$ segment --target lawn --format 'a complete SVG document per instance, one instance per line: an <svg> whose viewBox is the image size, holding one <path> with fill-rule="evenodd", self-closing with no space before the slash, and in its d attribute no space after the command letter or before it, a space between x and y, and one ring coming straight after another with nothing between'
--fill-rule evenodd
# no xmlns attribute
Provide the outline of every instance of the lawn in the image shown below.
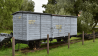
<svg viewBox="0 0 98 56"><path fill-rule="evenodd" d="M47 54L47 50L45 49L40 51L32 52L34 53L31 52L25 55L26 54L21 53L21 51L17 52L15 52L16 56L96 56L98 55L97 53L98 51L98 47L97 49L98 45L98 39L96 39L94 43L93 40L85 41L83 46L82 43L83 42L74 43L76 44L71 44L69 50L67 45L65 46L58 46L60 47L50 49L49 54L50 55ZM0 51L0 55L3 56L11 56L12 54L12 48L8 48L4 49L1 49ZM20 44L22 48L23 47L27 47L27 45ZM17 49L17 44L16 47Z"/></svg>
<svg viewBox="0 0 98 56"><path fill-rule="evenodd" d="M68 46L60 46L56 48L50 49L50 51L49 55L47 54L47 50L46 49L41 51L37 51L32 53L29 53L26 55L18 53L15 54L19 54L15 56L21 55L20 56L22 55L25 56L98 56L97 51L98 53L98 47L97 49L98 45L98 39L96 39L95 43L94 41L94 44L92 40L88 41L85 41L83 46L81 42L73 44L70 45L70 49L68 49Z"/></svg>

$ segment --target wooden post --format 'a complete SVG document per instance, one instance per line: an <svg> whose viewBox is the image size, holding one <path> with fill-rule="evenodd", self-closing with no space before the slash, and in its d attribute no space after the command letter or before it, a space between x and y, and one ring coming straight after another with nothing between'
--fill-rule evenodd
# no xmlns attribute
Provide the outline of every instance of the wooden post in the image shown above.
<svg viewBox="0 0 98 56"><path fill-rule="evenodd" d="M82 37L82 45L84 45L84 32L83 30Z"/></svg>
<svg viewBox="0 0 98 56"><path fill-rule="evenodd" d="M68 33L68 49L70 46L70 33Z"/></svg>
<svg viewBox="0 0 98 56"><path fill-rule="evenodd" d="M15 39L16 38L12 37L12 56L15 56Z"/></svg>
<svg viewBox="0 0 98 56"><path fill-rule="evenodd" d="M93 42L95 42L95 31L93 31Z"/></svg>
<svg viewBox="0 0 98 56"><path fill-rule="evenodd" d="M49 34L47 34L47 54L49 54Z"/></svg>

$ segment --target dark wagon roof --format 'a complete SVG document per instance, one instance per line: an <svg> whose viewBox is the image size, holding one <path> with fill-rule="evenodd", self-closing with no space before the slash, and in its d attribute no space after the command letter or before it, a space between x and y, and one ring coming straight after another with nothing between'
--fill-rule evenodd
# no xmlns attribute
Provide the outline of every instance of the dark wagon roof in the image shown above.
<svg viewBox="0 0 98 56"><path fill-rule="evenodd" d="M77 16L73 16L61 15L54 14L44 13L35 12L27 11L18 11L12 14L13 15L14 15L18 13L30 14L37 14L48 15L56 16L65 17L79 17Z"/></svg>
<svg viewBox="0 0 98 56"><path fill-rule="evenodd" d="M52 14L52 16L56 16L65 17L77 17L79 16L74 16L62 15Z"/></svg>
<svg viewBox="0 0 98 56"><path fill-rule="evenodd" d="M50 15L52 14L44 13L35 12L27 11L18 11L12 14L13 15L14 15L18 13L30 14L41 14L46 15Z"/></svg>

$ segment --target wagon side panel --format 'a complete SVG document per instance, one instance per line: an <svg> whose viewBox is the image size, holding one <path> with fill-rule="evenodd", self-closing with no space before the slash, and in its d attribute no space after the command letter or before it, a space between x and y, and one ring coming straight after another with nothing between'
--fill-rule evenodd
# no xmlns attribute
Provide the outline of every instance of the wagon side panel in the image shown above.
<svg viewBox="0 0 98 56"><path fill-rule="evenodd" d="M65 36L68 36L68 33L70 33L70 29L71 25L70 27L71 22L70 19L71 21L70 17L65 17L65 31L64 29L65 33Z"/></svg>
<svg viewBox="0 0 98 56"><path fill-rule="evenodd" d="M71 17L71 35L77 35L77 18Z"/></svg>
<svg viewBox="0 0 98 56"><path fill-rule="evenodd" d="M65 17L59 17L59 30L58 28L59 31L58 32L59 36L62 36L60 37L65 36Z"/></svg>
<svg viewBox="0 0 98 56"><path fill-rule="evenodd" d="M23 34L22 40L27 40L27 14L23 14L23 16L22 14L23 18L22 22L23 20L22 29L22 36Z"/></svg>
<svg viewBox="0 0 98 56"><path fill-rule="evenodd" d="M40 15L38 14L28 14L28 16L27 21L28 19L27 26L28 24L27 28L28 26L27 31L27 33L28 37L27 35L29 41L30 40L36 40L40 39Z"/></svg>
<svg viewBox="0 0 98 56"><path fill-rule="evenodd" d="M51 37L56 38L54 37L59 37L58 31L59 25L59 17L56 16L52 16L52 26L53 30L51 31L53 31L52 35L54 36Z"/></svg>
<svg viewBox="0 0 98 56"><path fill-rule="evenodd" d="M27 27L26 26L25 24L27 24L23 22L26 22L26 15L21 14L23 13L19 13L14 15L13 16L13 37L15 37L15 39L22 40L26 40L27 39L26 36L26 29L23 29ZM23 30L24 30L24 31L23 32Z"/></svg>
<svg viewBox="0 0 98 56"><path fill-rule="evenodd" d="M51 20L52 21L51 15L41 15L41 39L46 39L47 38L47 34L49 34L49 38L53 37L52 36L52 35L51 22L52 24Z"/></svg>

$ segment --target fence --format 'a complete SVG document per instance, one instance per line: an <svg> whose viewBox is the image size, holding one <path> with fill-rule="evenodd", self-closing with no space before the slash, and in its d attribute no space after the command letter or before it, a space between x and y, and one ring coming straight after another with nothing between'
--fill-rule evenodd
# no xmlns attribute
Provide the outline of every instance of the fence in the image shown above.
<svg viewBox="0 0 98 56"><path fill-rule="evenodd" d="M49 34L47 34L47 54L49 54ZM68 33L68 50L70 47L70 33ZM83 30L82 37L82 45L84 45L84 32ZM93 31L93 42L95 42L95 31Z"/></svg>
<svg viewBox="0 0 98 56"><path fill-rule="evenodd" d="M15 56L15 39L16 38L12 37L12 56ZM47 54L49 54L49 34L47 34ZM68 33L68 50L70 47L70 33ZM83 30L82 37L82 45L84 45L84 32ZM95 42L95 31L93 31L93 42Z"/></svg>

